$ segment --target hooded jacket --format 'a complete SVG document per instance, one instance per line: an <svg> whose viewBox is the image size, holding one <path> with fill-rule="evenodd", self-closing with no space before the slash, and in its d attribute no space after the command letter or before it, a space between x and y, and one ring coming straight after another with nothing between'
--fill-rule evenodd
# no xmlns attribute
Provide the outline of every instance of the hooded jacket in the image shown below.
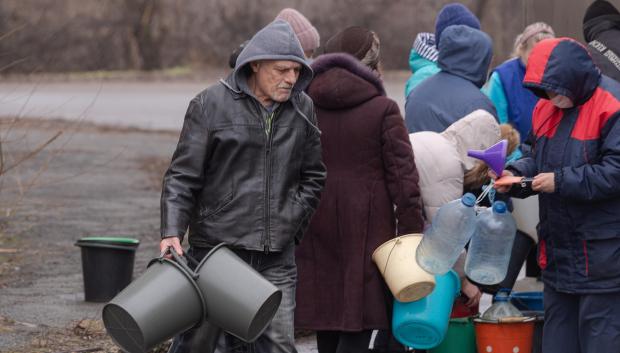
<svg viewBox="0 0 620 353"><path fill-rule="evenodd" d="M298 267L297 306L295 318L297 328L321 330L354 331L389 328L389 324L383 278L371 258L377 246L399 234L418 233L422 231L423 224L417 174L412 151L402 117L395 102L387 97L379 76L347 53L321 55L311 64L317 75L307 90L315 103L319 125L322 131L323 157L328 171L328 175L321 202L304 239L298 248L296 258Z"/></svg>
<svg viewBox="0 0 620 353"><path fill-rule="evenodd" d="M409 66L412 73L405 86L405 99L413 89L427 78L430 77L440 71L437 65L438 52L435 43L435 37L433 33L422 32L417 35L409 56Z"/></svg>
<svg viewBox="0 0 620 353"><path fill-rule="evenodd" d="M405 110L406 124L409 132L430 131L441 132L457 120L478 109L482 109L496 116L496 112L491 102L480 90L486 80L488 70L492 54L492 45L489 36L483 32L463 25L455 25L447 28L442 35L442 40L439 44L439 52L438 65L441 71L423 82L412 90L406 101Z"/></svg>
<svg viewBox="0 0 620 353"><path fill-rule="evenodd" d="M620 123L620 84L600 73L584 46L569 38L546 39L537 44L531 52L523 84L541 98L534 109L530 153L524 158L515 162L508 168L516 174L531 177L540 173L554 172L555 192L539 194L540 222L537 227L539 236L539 264L542 269L545 284L558 291L570 293L599 293L620 291ZM560 109L553 105L544 91L550 91L569 97L575 104L574 108Z"/></svg>
<svg viewBox="0 0 620 353"><path fill-rule="evenodd" d="M440 207L449 202L460 198L463 193L463 186L464 174L475 166L475 159L467 156L468 149L483 150L500 141L500 128L494 117L486 111L477 110L450 125L443 133L426 131L409 134L420 178L419 184L427 223L431 223L434 216Z"/></svg>
<svg viewBox="0 0 620 353"><path fill-rule="evenodd" d="M176 150L164 178L161 202L161 236L183 236L189 227L189 245L200 247L213 246L223 242L235 248L263 251L280 251L301 238L317 205L325 177L325 169L321 161L320 136L311 100L303 91L312 79L312 71L305 61L301 47L292 29L285 21L277 20L265 27L254 36L239 55L236 68L230 76L197 95L190 103ZM249 63L258 60L288 60L300 63L302 67L289 100L275 105L271 112L263 107L248 87Z"/></svg>
<svg viewBox="0 0 620 353"><path fill-rule="evenodd" d="M620 82L620 14L617 10L604 15L596 16L586 20L584 17L583 31L586 42L589 43L588 48L592 56L593 61L600 69L602 73ZM598 6L594 2L591 6ZM609 6L614 7L610 3Z"/></svg>

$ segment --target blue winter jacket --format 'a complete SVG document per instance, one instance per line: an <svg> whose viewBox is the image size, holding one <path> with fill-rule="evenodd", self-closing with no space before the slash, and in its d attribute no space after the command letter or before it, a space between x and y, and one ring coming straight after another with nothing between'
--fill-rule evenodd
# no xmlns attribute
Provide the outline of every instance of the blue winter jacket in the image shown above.
<svg viewBox="0 0 620 353"><path fill-rule="evenodd" d="M439 44L439 52L438 65L441 71L425 80L413 89L407 98L405 106L405 120L409 132L430 131L441 132L457 120L478 109L482 109L497 117L492 103L480 90L486 80L488 70L492 54L492 43L488 35L481 31L462 25L455 25L447 28L442 34L443 39Z"/></svg>
<svg viewBox="0 0 620 353"><path fill-rule="evenodd" d="M532 113L537 102L538 98L529 90L523 87L522 82L525 75L525 67L519 58L513 58L503 63L494 69L494 72L482 91L491 99L497 111L500 123L510 123L519 131L522 143L527 137L531 128Z"/></svg>
<svg viewBox="0 0 620 353"><path fill-rule="evenodd" d="M516 174L532 177L540 173L553 172L555 180L555 192L540 194L539 253L538 258L545 284L558 291L578 294L620 292L620 122L620 84L601 74L584 47L570 38L545 39L535 46L529 58L524 85L541 98L534 110L530 154L508 167ZM575 104L574 108L560 109L553 105L544 91L550 91L569 97Z"/></svg>

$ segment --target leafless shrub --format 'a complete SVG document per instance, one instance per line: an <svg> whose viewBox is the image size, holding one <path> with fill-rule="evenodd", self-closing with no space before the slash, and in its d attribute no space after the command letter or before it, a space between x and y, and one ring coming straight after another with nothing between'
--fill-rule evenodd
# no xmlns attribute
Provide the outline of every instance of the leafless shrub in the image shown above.
<svg viewBox="0 0 620 353"><path fill-rule="evenodd" d="M382 40L382 58L387 69L407 69L408 54L416 33L423 31L433 32L435 17L441 7L452 0L423 0L417 1L393 0L272 0L268 1L222 0L3 0L0 4L0 37L16 28L21 29L0 45L0 67L7 67L8 72L29 72L37 68L47 72L103 70L150 70L180 66L225 66L230 52L259 29L271 21L283 7L293 7L305 14L320 32L323 44L334 33L350 25L366 26L377 32ZM461 0L481 18L483 29L494 38L497 61L506 59L514 38L533 17L570 30L557 31L578 36L580 23L572 20L576 11L586 10L582 0L560 0L571 4L563 13L575 23L556 23L561 16L553 16L548 9L561 1L544 2L501 0ZM546 7L537 3L550 3Z"/></svg>

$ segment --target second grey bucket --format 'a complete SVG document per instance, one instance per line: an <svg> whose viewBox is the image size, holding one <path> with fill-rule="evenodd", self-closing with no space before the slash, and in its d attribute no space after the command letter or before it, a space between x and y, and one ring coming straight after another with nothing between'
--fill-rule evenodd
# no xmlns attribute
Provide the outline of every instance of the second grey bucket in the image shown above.
<svg viewBox="0 0 620 353"><path fill-rule="evenodd" d="M134 281L107 304L103 307L102 318L107 331L117 345L121 347L125 352L134 353L144 353L157 344L202 322L205 316L204 299L194 280L195 274L176 256L177 262L160 257L151 261L145 273Z"/></svg>
<svg viewBox="0 0 620 353"><path fill-rule="evenodd" d="M282 298L282 292L224 245L220 244L211 250L202 260L196 270L198 277L196 281L205 299L206 307L206 313L208 322L247 342L252 342L264 331L271 321L279 306Z"/></svg>

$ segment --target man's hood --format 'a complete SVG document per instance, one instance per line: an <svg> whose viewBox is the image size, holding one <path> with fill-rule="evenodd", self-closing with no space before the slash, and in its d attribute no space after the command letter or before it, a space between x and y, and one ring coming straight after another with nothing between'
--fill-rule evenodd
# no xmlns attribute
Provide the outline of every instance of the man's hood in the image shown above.
<svg viewBox="0 0 620 353"><path fill-rule="evenodd" d="M581 105L590 98L598 85L601 75L600 70L595 66L587 49L581 44L570 38L554 38L541 41L533 48L529 57L526 73L522 84L531 90L540 98L549 99L545 91L550 91L570 98L577 105Z"/></svg>
<svg viewBox="0 0 620 353"><path fill-rule="evenodd" d="M488 112L479 109L456 121L440 134L453 143L459 155L465 171L472 169L475 165L476 159L467 156L467 151L471 149L478 150L484 150L496 143L500 140L501 134L499 125L493 116Z"/></svg>
<svg viewBox="0 0 620 353"><path fill-rule="evenodd" d="M603 0L595 0L586 10L583 20L583 34L586 41L588 43L595 39L603 32L610 30L620 30L620 13L610 2Z"/></svg>
<svg viewBox="0 0 620 353"><path fill-rule="evenodd" d="M246 80L249 70L247 67L250 62L262 60L284 60L297 62L302 65L301 71L298 79L292 90L298 92L305 90L311 81L313 76L312 70L306 61L301 45L293 30L287 22L283 20L275 20L255 34L238 56L232 77L238 87L243 90L247 90Z"/></svg>
<svg viewBox="0 0 620 353"><path fill-rule="evenodd" d="M609 30L620 30L620 15L616 14L611 14L609 15L601 16L593 19L585 23L583 27L583 34L585 39L588 43L596 39L598 35Z"/></svg>
<svg viewBox="0 0 620 353"><path fill-rule="evenodd" d="M442 39L439 44L439 50L438 65L441 70L463 78L473 83L478 87L482 87L486 80L488 71L492 56L492 42L489 36L485 33L479 30L463 25L455 25L447 27L442 34Z"/></svg>

